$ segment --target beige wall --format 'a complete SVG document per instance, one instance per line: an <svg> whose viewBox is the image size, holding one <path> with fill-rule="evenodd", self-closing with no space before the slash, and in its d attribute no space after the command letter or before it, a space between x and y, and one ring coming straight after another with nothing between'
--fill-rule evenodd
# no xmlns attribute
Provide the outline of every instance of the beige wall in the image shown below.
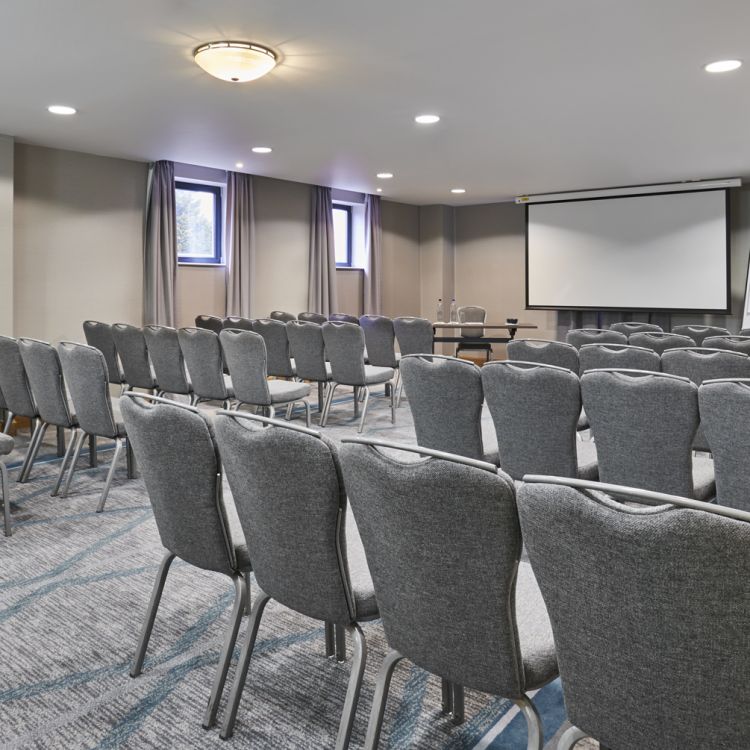
<svg viewBox="0 0 750 750"><path fill-rule="evenodd" d="M383 314L390 317L405 316L419 316L421 311L420 287L419 208L408 204L385 201L381 201L382 251L383 268L381 281Z"/></svg>
<svg viewBox="0 0 750 750"><path fill-rule="evenodd" d="M0 335L13 335L13 262L14 258L13 241L14 165L14 139L7 136L0 136Z"/></svg>
<svg viewBox="0 0 750 750"><path fill-rule="evenodd" d="M142 320L142 244L147 165L142 163L27 145L17 144L15 149L14 260L14 329L16 334L54 341L62 339L82 340L81 323L89 318L112 322L122 321L140 324Z"/></svg>
<svg viewBox="0 0 750 750"><path fill-rule="evenodd" d="M226 274L224 266L192 266L186 264L178 266L176 278L176 327L193 326L198 315L206 314L221 317L225 317L226 301Z"/></svg>

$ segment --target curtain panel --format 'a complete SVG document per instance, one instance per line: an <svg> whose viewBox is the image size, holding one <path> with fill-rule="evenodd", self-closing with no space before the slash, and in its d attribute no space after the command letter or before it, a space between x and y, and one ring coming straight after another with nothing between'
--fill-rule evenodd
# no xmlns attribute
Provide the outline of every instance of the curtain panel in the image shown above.
<svg viewBox="0 0 750 750"><path fill-rule="evenodd" d="M226 194L226 315L250 318L252 289L255 259L255 232L252 176L244 173L228 172Z"/></svg>
<svg viewBox="0 0 750 750"><path fill-rule="evenodd" d="M333 227L333 214L331 188L316 186L312 188L312 208L309 259L308 310L326 315L337 311L336 275L335 249Z"/></svg>
<svg viewBox="0 0 750 750"><path fill-rule="evenodd" d="M366 260L364 284L364 312L367 314L382 315L382 239L381 216L381 197L367 194L365 201L365 254Z"/></svg>

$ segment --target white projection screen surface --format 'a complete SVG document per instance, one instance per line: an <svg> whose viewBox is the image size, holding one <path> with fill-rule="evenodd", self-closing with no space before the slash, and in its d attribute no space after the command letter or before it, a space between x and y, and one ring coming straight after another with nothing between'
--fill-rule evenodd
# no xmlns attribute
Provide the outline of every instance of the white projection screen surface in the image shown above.
<svg viewBox="0 0 750 750"><path fill-rule="evenodd" d="M726 189L546 203L527 204L527 308L568 309L680 311L726 313L729 307L728 223Z"/></svg>

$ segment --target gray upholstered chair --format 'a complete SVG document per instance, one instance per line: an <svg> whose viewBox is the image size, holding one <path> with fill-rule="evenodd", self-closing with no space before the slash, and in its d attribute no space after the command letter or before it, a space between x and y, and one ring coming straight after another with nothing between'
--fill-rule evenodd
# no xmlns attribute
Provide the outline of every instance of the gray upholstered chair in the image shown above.
<svg viewBox="0 0 750 750"><path fill-rule="evenodd" d="M750 328L742 328L739 333L738 335L743 336L750 336Z"/></svg>
<svg viewBox="0 0 750 750"><path fill-rule="evenodd" d="M724 378L750 378L750 356L741 352L700 347L696 346L691 348L669 350L662 355L662 371L689 378L693 383L699 386L704 380ZM703 429L699 426L693 446L695 450L710 452L711 448Z"/></svg>
<svg viewBox="0 0 750 750"><path fill-rule="evenodd" d="M481 426L481 415L484 398L480 368L468 361L442 355L408 355L401 358L402 380L412 414L418 444L423 447L497 464L497 454L485 455Z"/></svg>
<svg viewBox="0 0 750 750"><path fill-rule="evenodd" d="M631 334L627 342L631 345L650 349L661 355L665 350L676 348L683 348L695 346L695 342L690 337L672 333L644 332Z"/></svg>
<svg viewBox="0 0 750 750"><path fill-rule="evenodd" d="M2 416L2 420L0 423L0 432L5 433L7 432L10 426L10 422L12 421L12 413L8 410L6 401L0 388L0 415Z"/></svg>
<svg viewBox="0 0 750 750"><path fill-rule="evenodd" d="M619 322L610 325L610 330L617 331L629 336L634 333L647 332L663 332L662 327L656 324L643 322L629 321Z"/></svg>
<svg viewBox="0 0 750 750"><path fill-rule="evenodd" d="M224 327L222 318L212 315L198 315L195 319L195 327L212 331L218 335L218 334Z"/></svg>
<svg viewBox="0 0 750 750"><path fill-rule="evenodd" d="M644 750L679 750L705 748L741 750L750 746L750 652L747 648L747 634L750 630L750 514L674 496L574 480L530 476L518 494L518 508L524 542L548 611L554 633L567 716L573 726L562 735L557 750L571 750L580 739L591 735L603 746ZM629 504L618 502L606 494L613 492ZM373 576L378 593L378 575L373 567ZM360 522L366 549L368 538Z"/></svg>
<svg viewBox="0 0 750 750"><path fill-rule="evenodd" d="M196 328L180 328L178 332L178 339L193 390L193 403L216 401L221 402L226 409L234 397L234 393L229 376L224 374L224 363L218 334L213 331Z"/></svg>
<svg viewBox="0 0 750 750"><path fill-rule="evenodd" d="M231 329L225 329L219 336L224 358L230 372L237 408L244 404L263 407L269 417L274 418L276 408L283 406L293 407L297 402L305 409L307 427L310 427L310 405L307 399L311 388L308 384L293 381L277 380L268 381L266 347L262 336L254 332Z"/></svg>
<svg viewBox="0 0 750 750"><path fill-rule="evenodd" d="M704 381L699 388L699 407L702 427L711 446L715 466L717 503L750 512L750 433L750 379L716 379Z"/></svg>
<svg viewBox="0 0 750 750"><path fill-rule="evenodd" d="M15 416L28 418L32 422L33 428L31 437L18 478L19 481L25 481L31 469L46 428L40 418L27 377L17 340L10 337L0 336L0 388L3 393L9 413L9 421Z"/></svg>
<svg viewBox="0 0 750 750"><path fill-rule="evenodd" d="M258 319L253 322L253 331L262 336L265 342L267 357L268 374L275 377L292 378L296 376L295 364L291 358L287 329L285 323L279 320L271 319Z"/></svg>
<svg viewBox="0 0 750 750"><path fill-rule="evenodd" d="M457 357L462 350L477 350L484 351L486 360L490 360L492 353L492 344L475 340L484 336L484 329L479 327L461 327L460 334L463 340L457 344L455 355ZM469 305L467 306L459 306L457 311L459 323L484 323L486 319L486 310L482 307Z"/></svg>
<svg viewBox="0 0 750 750"><path fill-rule="evenodd" d="M233 504L223 499L221 462L208 420L194 407L143 394L128 393L123 397L122 412L144 480L161 541L165 551L155 582L130 673L133 678L140 675L167 575L175 557L201 569L223 574L231 578L234 586L234 602L203 722L205 729L214 724L242 617L249 607L251 562Z"/></svg>
<svg viewBox="0 0 750 750"><path fill-rule="evenodd" d="M722 336L714 336L704 339L702 346L706 348L720 349L730 351L734 351L750 355L750 336L720 335Z"/></svg>
<svg viewBox="0 0 750 750"><path fill-rule="evenodd" d="M125 388L125 379L119 362L112 332L112 326L98 321L88 320L83 323L84 334L87 344L96 348L104 354L108 374L109 382Z"/></svg>
<svg viewBox="0 0 750 750"><path fill-rule="evenodd" d="M714 496L715 488L712 461L702 456L693 460L692 446L699 422L697 388L688 378L662 373L631 370L591 370L580 377L583 403L595 434L600 481L707 500Z"/></svg>
<svg viewBox="0 0 750 750"><path fill-rule="evenodd" d="M729 335L730 331L724 327L718 326L688 325L679 325L672 328L672 333L688 336L694 340L695 344L699 347L703 346L704 340L709 337L724 335Z"/></svg>
<svg viewBox="0 0 750 750"><path fill-rule="evenodd" d="M223 319L223 329L229 329L227 328L251 331L253 330L253 322L251 319L243 317L238 317L230 316Z"/></svg>
<svg viewBox="0 0 750 750"><path fill-rule="evenodd" d="M396 372L396 388L398 388L400 378L399 361L400 357L395 350L395 333L392 319L379 315L364 315L359 318L359 323L363 330L365 337L366 360L369 365L393 368Z"/></svg>
<svg viewBox="0 0 750 750"><path fill-rule="evenodd" d="M554 679L558 672L552 631L531 566L521 558L522 544L512 479L489 464L413 446L345 439L340 458L349 499L363 541L389 650L379 671L365 744L366 750L378 748L391 678L397 663L405 657L428 672L441 676L445 684L464 686L509 698L518 705L528 724L528 750L542 750L543 733L538 713L527 693ZM428 456L422 460L406 462L378 450L385 446ZM480 538L482 550L477 554L477 542Z"/></svg>
<svg viewBox="0 0 750 750"><path fill-rule="evenodd" d="M288 312L275 310L270 313L270 319L279 321L285 323L291 320L295 320L296 316L293 314Z"/></svg>
<svg viewBox="0 0 750 750"><path fill-rule="evenodd" d="M60 342L57 346L65 381L68 387L80 429L73 451L63 496L67 496L78 459L86 434L111 439L115 442L114 454L96 512L103 511L121 451L126 447L128 478L134 478L134 469L131 444L127 439L126 428L112 402L109 391L106 362L103 354L97 348L72 342Z"/></svg>
<svg viewBox="0 0 750 750"><path fill-rule="evenodd" d="M4 461L0 460L0 487L2 494L4 525L4 532L5 536L12 536L12 531L10 508L10 495L7 468ZM9 455L14 450L14 441L12 437L8 435L0 433L0 457Z"/></svg>
<svg viewBox="0 0 750 750"><path fill-rule="evenodd" d="M327 322L328 318L326 316L319 313L311 312L302 312L296 317L300 321L314 323L321 325L326 322Z"/></svg>
<svg viewBox="0 0 750 750"><path fill-rule="evenodd" d="M660 372L660 356L651 349L624 344L584 344L579 348L580 374L592 369L610 368L643 370L656 372ZM549 472L532 472L536 473L551 473Z"/></svg>
<svg viewBox="0 0 750 750"><path fill-rule="evenodd" d="M294 360L298 378L317 383L318 387L318 410L322 415L325 399L325 390L331 379L331 368L325 357L325 348L321 324L310 321L303 321L301 317L295 321L290 321L286 324L291 356Z"/></svg>
<svg viewBox="0 0 750 750"><path fill-rule="evenodd" d="M160 390L152 366L143 330L130 324L117 323L112 326L112 334L128 389L139 388L154 392Z"/></svg>
<svg viewBox="0 0 750 750"><path fill-rule="evenodd" d="M628 336L616 330L604 329L581 328L568 331L565 341L580 350L581 346L592 343L603 343L624 344L628 344Z"/></svg>
<svg viewBox="0 0 750 750"><path fill-rule="evenodd" d="M507 343L507 360L512 360L552 365L567 369L577 374L579 370L579 356L577 348L567 343L547 340L527 339L515 339Z"/></svg>
<svg viewBox="0 0 750 750"><path fill-rule="evenodd" d="M341 313L331 313L328 318L329 321L334 322L341 322L354 324L359 326L359 319L355 316L347 314Z"/></svg>
<svg viewBox="0 0 750 750"><path fill-rule="evenodd" d="M193 391L191 383L187 377L184 359L180 346L178 333L175 328L154 325L144 326L143 333L159 387L159 395L170 394L190 396L192 402Z"/></svg>
<svg viewBox="0 0 750 750"><path fill-rule="evenodd" d="M395 401L394 372L392 368L364 364L365 339L361 327L352 323L329 321L321 326L326 352L331 363L332 378L328 391L321 422L322 426L326 426L335 390L340 384L354 387L354 409L356 418L358 409L359 389L364 389L365 396L358 430L360 434L364 428L370 397L370 386L379 384L390 385L391 421L395 424Z"/></svg>
<svg viewBox="0 0 750 750"><path fill-rule="evenodd" d="M272 599L301 614L336 625L342 637L348 632L353 639L354 655L347 694L335 745L340 750L348 747L366 661L366 645L359 623L377 618L378 609L362 546L353 521L347 523L347 498L335 445L318 433L243 414L221 412L216 416L215 429L223 463L243 530L251 550L255 577L261 593L253 608L228 705L221 736L231 736L261 618L267 602ZM263 423L275 425L263 428Z"/></svg>
<svg viewBox="0 0 750 750"><path fill-rule="evenodd" d="M401 355L414 354L433 354L434 331L431 322L424 318L403 316L393 319L394 330Z"/></svg>
<svg viewBox="0 0 750 750"><path fill-rule="evenodd" d="M495 361L481 368L481 379L483 390L494 424L497 437L499 462L502 469L518 482L526 473L534 473L594 479L598 477L596 461L579 462L577 450L576 431L582 404L579 379L575 373L553 365L507 361Z"/></svg>
<svg viewBox="0 0 750 750"><path fill-rule="evenodd" d="M18 348L41 423L41 433L34 447L34 451L25 476L19 477L19 481L26 481L47 429L51 425L64 430L70 430L68 445L59 470L57 479L51 493L52 497L57 495L70 460L79 429L77 417L69 405L62 368L57 350L49 343L27 338L18 338Z"/></svg>

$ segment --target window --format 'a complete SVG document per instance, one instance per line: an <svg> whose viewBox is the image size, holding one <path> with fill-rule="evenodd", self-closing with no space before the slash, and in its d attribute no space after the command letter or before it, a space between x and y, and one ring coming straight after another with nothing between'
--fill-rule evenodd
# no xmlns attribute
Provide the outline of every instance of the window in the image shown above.
<svg viewBox="0 0 750 750"><path fill-rule="evenodd" d="M340 204L333 204L333 223L336 267L352 267L352 211L351 206Z"/></svg>
<svg viewBox="0 0 750 750"><path fill-rule="evenodd" d="M221 186L186 182L175 182L176 224L178 262L200 264L221 264L223 260L221 239L222 231Z"/></svg>

